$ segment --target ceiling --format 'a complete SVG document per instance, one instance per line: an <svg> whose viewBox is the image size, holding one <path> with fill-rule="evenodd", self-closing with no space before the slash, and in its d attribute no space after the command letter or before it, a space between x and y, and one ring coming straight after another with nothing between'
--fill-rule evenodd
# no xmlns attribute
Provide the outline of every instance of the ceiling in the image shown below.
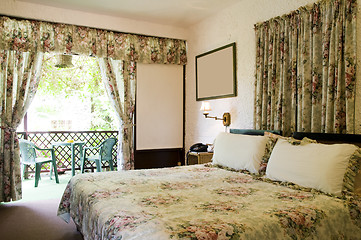
<svg viewBox="0 0 361 240"><path fill-rule="evenodd" d="M179 27L187 27L200 21L213 14L243 0L19 0L19 1L35 3L49 6L95 13L108 15L156 23L176 26Z"/></svg>

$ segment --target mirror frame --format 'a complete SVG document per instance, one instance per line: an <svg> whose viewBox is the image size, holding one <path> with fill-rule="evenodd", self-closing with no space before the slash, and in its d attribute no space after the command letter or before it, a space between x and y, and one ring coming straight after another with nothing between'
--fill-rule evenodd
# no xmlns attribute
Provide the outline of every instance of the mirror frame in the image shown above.
<svg viewBox="0 0 361 240"><path fill-rule="evenodd" d="M229 44L196 56L195 58L196 74L196 101L199 101L215 99L231 97L237 96L237 89L236 66L237 66L236 59L236 42ZM225 93L220 92L220 93L207 94L203 96L199 96L199 90L209 85L209 82L213 83L212 90L219 89L215 83L221 86L227 80L228 85L233 87ZM220 81L216 78L217 74L208 73L210 72L205 73L203 68L209 69L215 71L218 69L222 69L228 71L226 75L228 76L227 79L223 79ZM226 50L230 48L231 52L226 54L226 61L224 61L221 59L216 59L216 57L222 55L220 54L225 54L222 50ZM202 60L202 68L198 67ZM207 66L208 62L212 62L208 68ZM217 67L215 70L214 63L216 63ZM211 59L211 61L207 60ZM211 77L214 76L214 78Z"/></svg>

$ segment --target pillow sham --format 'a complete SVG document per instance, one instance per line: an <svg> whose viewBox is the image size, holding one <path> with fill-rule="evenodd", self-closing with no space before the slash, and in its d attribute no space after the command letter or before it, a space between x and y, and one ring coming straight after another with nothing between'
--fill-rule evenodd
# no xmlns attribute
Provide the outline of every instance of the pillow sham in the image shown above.
<svg viewBox="0 0 361 240"><path fill-rule="evenodd" d="M220 133L216 138L214 144L214 152L213 159L212 163L231 168L238 170L247 170L252 173L258 173L261 161L264 154L267 141L267 137L263 136L246 135L238 134L224 133Z"/></svg>
<svg viewBox="0 0 361 240"><path fill-rule="evenodd" d="M353 192L359 195L361 195L361 174L359 173L358 172L354 179L354 190Z"/></svg>
<svg viewBox="0 0 361 240"><path fill-rule="evenodd" d="M279 139L276 144L271 154L266 171L266 177L272 180L290 182L297 184L303 187L313 188L329 194L341 195L343 187L344 176L349 165L350 159L358 148L354 145L350 144L335 144L331 145L314 143L294 145L283 139Z"/></svg>
<svg viewBox="0 0 361 240"><path fill-rule="evenodd" d="M305 138L301 140L298 140L291 137L284 137L280 135L269 132L264 132L264 136L268 137L268 141L267 142L264 156L262 158L260 166L259 173L262 175L264 175L266 171L267 165L273 149L278 139L282 139L286 140L292 144L295 145L302 145L310 143L316 143L316 141L311 139Z"/></svg>
<svg viewBox="0 0 361 240"><path fill-rule="evenodd" d="M361 175L360 171L361 167L361 150L359 147L350 158L350 160L344 176L343 183L343 191L351 193L355 193L359 195L361 194Z"/></svg>

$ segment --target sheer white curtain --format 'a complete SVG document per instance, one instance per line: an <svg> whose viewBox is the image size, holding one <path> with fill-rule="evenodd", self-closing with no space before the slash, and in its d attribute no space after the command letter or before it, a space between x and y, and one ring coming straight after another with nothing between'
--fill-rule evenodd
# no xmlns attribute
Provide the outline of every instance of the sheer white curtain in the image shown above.
<svg viewBox="0 0 361 240"><path fill-rule="evenodd" d="M133 126L135 106L136 80L135 76L136 70L136 62L128 62L120 60L114 60L110 58L99 58L99 65L101 70L102 78L107 93L113 107L121 124L119 127L118 148L117 162L118 170L127 170L134 169L134 137Z"/></svg>

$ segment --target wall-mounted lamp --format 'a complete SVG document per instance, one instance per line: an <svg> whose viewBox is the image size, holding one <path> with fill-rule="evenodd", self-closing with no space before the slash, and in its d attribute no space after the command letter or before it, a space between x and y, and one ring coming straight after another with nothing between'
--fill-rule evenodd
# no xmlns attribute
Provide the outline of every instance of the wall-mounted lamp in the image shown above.
<svg viewBox="0 0 361 240"><path fill-rule="evenodd" d="M229 126L231 121L230 113L227 112L223 114L223 118L221 118L209 116L209 111L211 111L211 108L209 102L205 101L203 101L200 110L203 111L203 116L204 114L205 118L212 118L216 120L223 120L223 125L225 126Z"/></svg>

